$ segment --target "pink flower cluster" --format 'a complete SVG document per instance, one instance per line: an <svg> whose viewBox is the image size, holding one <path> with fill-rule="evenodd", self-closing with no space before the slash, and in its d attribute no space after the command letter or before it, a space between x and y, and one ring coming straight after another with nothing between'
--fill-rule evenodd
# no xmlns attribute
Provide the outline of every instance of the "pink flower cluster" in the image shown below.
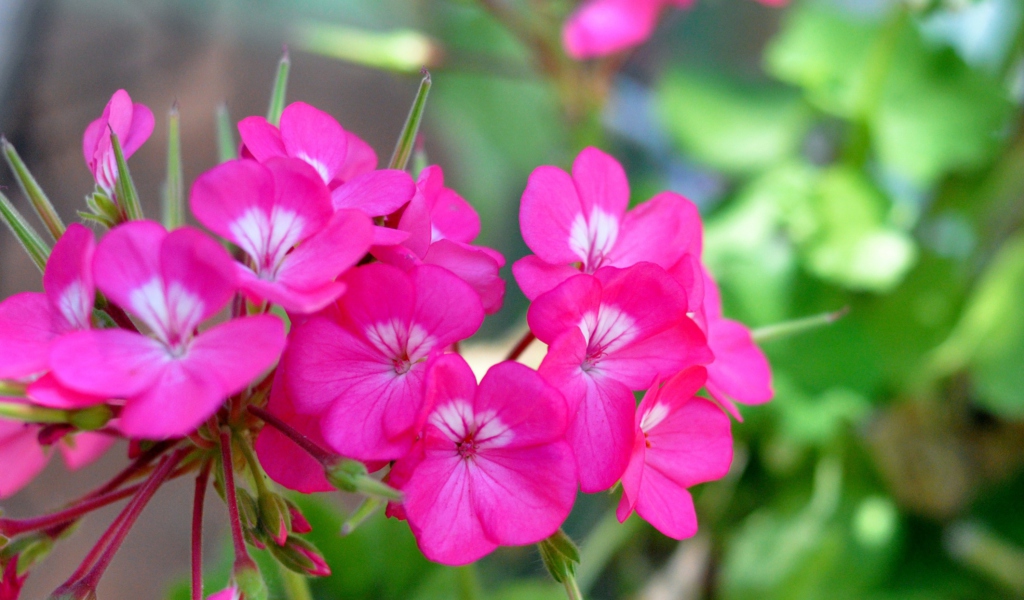
<svg viewBox="0 0 1024 600"><path fill-rule="evenodd" d="M694 4L695 0L588 0L571 15L563 27L563 43L568 54L578 60L600 57L641 45L653 34L663 9L672 6L688 8ZM786 5L789 0L756 0L764 5L778 7Z"/></svg>
<svg viewBox="0 0 1024 600"><path fill-rule="evenodd" d="M208 449L197 430L240 426L239 402L265 403L267 416L254 445L262 467L279 484L306 493L333 489L323 452L362 462L371 471L391 466L385 481L405 496L388 507L389 515L407 520L427 558L450 564L470 563L500 546L537 543L554 534L571 511L577 491L598 492L622 483L620 520L635 510L669 537L693 536L698 525L688 487L725 476L732 460L730 420L720 405L739 418L734 402L757 404L771 399L770 368L745 327L723 318L716 286L701 263L701 222L694 204L668 191L628 211L630 193L624 170L613 158L591 147L579 154L571 173L544 166L533 172L522 198L519 225L532 254L516 262L512 272L531 303L527 318L532 336L549 346L537 371L510 359L493 366L479 382L458 349L503 302L502 255L473 243L481 226L474 208L445 184L440 166L426 167L416 181L402 170L378 169L374 151L325 113L301 102L285 107L278 126L256 116L241 121L242 157L214 167L195 181L188 199L195 219L233 248L190 226L168 230L151 221L126 221L95 242L92 231L74 224L59 239L45 268L44 293L22 293L0 303L0 378L24 387L25 395L10 402L61 410L108 406L114 418L97 431L0 420L0 458L17 468L0 470L0 498L13 494L38 473L55 443L74 468L95 457L117 436L138 440L190 439ZM152 114L120 90L84 137L85 157L99 188L112 195L119 175L108 132L117 132L128 154L143 143L153 128ZM715 400L697 396L704 387Z"/></svg>

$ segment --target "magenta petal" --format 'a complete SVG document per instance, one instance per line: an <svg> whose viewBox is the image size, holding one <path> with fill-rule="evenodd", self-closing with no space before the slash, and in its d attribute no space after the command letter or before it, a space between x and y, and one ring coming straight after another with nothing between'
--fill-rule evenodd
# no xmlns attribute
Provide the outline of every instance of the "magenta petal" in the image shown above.
<svg viewBox="0 0 1024 600"><path fill-rule="evenodd" d="M39 426L0 419L0 463L3 467L0 471L0 499L8 498L18 492L43 470L48 460L48 453L38 442Z"/></svg>
<svg viewBox="0 0 1024 600"><path fill-rule="evenodd" d="M205 172L193 184L190 195L190 207L199 222L215 233L245 247L257 245L257 240L250 239L248 244L243 243L242 230L235 225L241 218L254 209L267 215L271 212L274 200L274 180L271 171L260 163L250 160L232 160L219 165Z"/></svg>
<svg viewBox="0 0 1024 600"><path fill-rule="evenodd" d="M74 435L64 436L57 447L61 453L68 468L73 471L92 463L104 454L116 442L116 437L98 432L81 432Z"/></svg>
<svg viewBox="0 0 1024 600"><path fill-rule="evenodd" d="M618 238L608 261L612 264L623 267L646 261L667 269L675 264L684 253L700 256L702 229L700 216L695 205L678 194L664 192L628 212L622 222Z"/></svg>
<svg viewBox="0 0 1024 600"><path fill-rule="evenodd" d="M97 247L93 262L93 267L96 286L110 299L116 304L127 309L132 310L131 293L160 276L160 247L168 232L160 225L150 221L134 221L116 227L106 234Z"/></svg>
<svg viewBox="0 0 1024 600"><path fill-rule="evenodd" d="M367 254L373 237L372 221L365 214L354 210L341 210L336 212L327 225L318 233L307 240L287 256L279 272L277 280L284 285L296 289L307 289L321 286L332 281L347 269L353 266Z"/></svg>
<svg viewBox="0 0 1024 600"><path fill-rule="evenodd" d="M667 377L689 365L706 364L714 360L704 335L691 319L683 317L673 326L663 331L610 353L599 361L600 372L621 382L631 389L641 390L650 386L655 377Z"/></svg>
<svg viewBox="0 0 1024 600"><path fill-rule="evenodd" d="M472 336L478 330L484 319L484 311L479 297L468 284L446 269L431 265L423 265L416 268L410 273L416 290L415 303L412 312L413 320L428 331L435 340L438 347L444 347Z"/></svg>
<svg viewBox="0 0 1024 600"><path fill-rule="evenodd" d="M245 147L257 161L263 162L272 158L288 156L279 129L271 124L263 117L253 116L244 119L237 124L241 140Z"/></svg>
<svg viewBox="0 0 1024 600"><path fill-rule="evenodd" d="M517 448L557 442L563 438L568 427L569 413L566 399L560 392L545 381L536 371L517 362L505 361L491 367L481 381L475 394L474 411L479 414L493 414L505 426L514 431L514 438L504 447ZM466 398L466 395L450 394L450 399Z"/></svg>
<svg viewBox="0 0 1024 600"><path fill-rule="evenodd" d="M227 304L236 288L237 274L234 261L223 247L208 236L191 227L180 227L167 235L160 248L160 262L161 274L169 304L173 303L176 283L187 293L191 294L201 303L194 313L183 318L179 315L171 322L181 328L180 332L193 330L202 321L214 315ZM136 311L136 305L131 305L135 313L144 316Z"/></svg>
<svg viewBox="0 0 1024 600"><path fill-rule="evenodd" d="M256 439L254 445L261 464L270 478L282 486L302 493L325 492L334 490L333 486L327 481L323 466L304 450L275 428L269 425L265 425ZM326 445L322 438L319 425L320 415L304 416L299 414L294 410L284 382L283 372L280 368L276 373L267 410L321 446Z"/></svg>
<svg viewBox="0 0 1024 600"><path fill-rule="evenodd" d="M469 464L453 452L449 458L427 458L417 466L413 475L403 487L405 496L404 509L422 552L428 559L450 565L459 565L473 562L494 550L498 544L488 539L473 506L473 478Z"/></svg>
<svg viewBox="0 0 1024 600"><path fill-rule="evenodd" d="M578 192L579 201L589 221L595 209L600 209L607 215L620 220L625 213L629 202L629 185L624 170L618 161L609 155L593 147L589 147L582 150L575 160L573 166L572 177Z"/></svg>
<svg viewBox="0 0 1024 600"><path fill-rule="evenodd" d="M500 266L489 253L483 249L443 239L431 244L423 259L424 263L443 267L452 272L472 287L479 297L486 313L493 314L500 310L504 299L505 283L500 276Z"/></svg>
<svg viewBox="0 0 1024 600"><path fill-rule="evenodd" d="M280 306L291 314L298 315L312 314L323 309L339 298L346 290L345 284L331 281L322 284L318 287L303 289L293 289L280 283L261 279L246 268L239 265L240 286L245 292L247 297L254 302L266 301Z"/></svg>
<svg viewBox="0 0 1024 600"><path fill-rule="evenodd" d="M422 194L417 193L408 204L402 213L398 226L400 230L409 232L409 238L402 244L407 247L416 255L422 258L426 253L432 240L432 233L429 209L425 199Z"/></svg>
<svg viewBox="0 0 1024 600"><path fill-rule="evenodd" d="M348 149L344 162L335 176L336 181L346 182L356 177L370 172L376 169L378 162L376 154L370 145L354 134L346 131Z"/></svg>
<svg viewBox="0 0 1024 600"><path fill-rule="evenodd" d="M372 217L390 215L411 200L416 190L415 183L409 175L403 171L389 169L369 172L355 177L332 191L332 198L334 209L351 208L358 209Z"/></svg>
<svg viewBox="0 0 1024 600"><path fill-rule="evenodd" d="M517 283L527 298L533 300L556 287L561 283L571 277L580 274L579 270L567 264L553 265L544 261L535 255L529 255L513 263L512 270Z"/></svg>
<svg viewBox="0 0 1024 600"><path fill-rule="evenodd" d="M728 398L744 404L762 404L770 401L773 395L770 366L766 357L754 342L748 329L740 323L724 319L709 321L709 343L716 359L708 365L708 391L717 399Z"/></svg>
<svg viewBox="0 0 1024 600"><path fill-rule="evenodd" d="M285 334L283 321L273 315L258 315L233 319L203 332L193 340L184 361L200 365L211 373L228 396L241 391L254 379L272 366L278 359L285 346Z"/></svg>
<svg viewBox="0 0 1024 600"><path fill-rule="evenodd" d="M48 357L50 346L56 336L53 317L50 304L42 293L25 292L12 296L0 303L0 379L21 379L46 370L49 364Z"/></svg>
<svg viewBox="0 0 1024 600"><path fill-rule="evenodd" d="M132 117L129 130L122 140L123 151L126 159L133 155L149 138L154 130L155 122L154 116L152 112L146 105L139 103L133 103Z"/></svg>
<svg viewBox="0 0 1024 600"><path fill-rule="evenodd" d="M471 243L480 233L480 221L479 216L470 204L452 189L444 187L444 177L442 169L436 165L430 165L421 172L417 184L427 201L430 211L431 224L436 231L432 241L443 238L465 243Z"/></svg>
<svg viewBox="0 0 1024 600"><path fill-rule="evenodd" d="M585 314L596 312L601 303L602 285L598 279L589 275L576 275L561 284L551 291L538 297L529 308L527 318L530 328L541 341L551 344L568 329L574 329L578 331Z"/></svg>
<svg viewBox="0 0 1024 600"><path fill-rule="evenodd" d="M42 406L60 409L76 409L91 406L105 402L106 397L80 393L61 384L52 373L47 373L28 386L27 391L28 397L35 403Z"/></svg>
<svg viewBox="0 0 1024 600"><path fill-rule="evenodd" d="M378 323L396 319L401 322L407 322L412 314L412 305L416 292L411 277L396 267L379 263L374 263L346 271L342 280L349 288L342 301L347 317L350 318L355 328L361 332Z"/></svg>
<svg viewBox="0 0 1024 600"><path fill-rule="evenodd" d="M281 115L280 126L281 137L289 156L302 159L315 168L325 184L331 181L339 171L345 161L348 150L348 136L339 123L327 113L303 102L294 102L286 107Z"/></svg>
<svg viewBox="0 0 1024 600"><path fill-rule="evenodd" d="M381 226L374 226L373 246L392 246L401 244L408 239L410 234L408 232Z"/></svg>
<svg viewBox="0 0 1024 600"><path fill-rule="evenodd" d="M290 158L269 159L265 164L272 173L274 181L274 207L287 212L298 217L297 222L291 226L301 231L297 237L300 242L322 228L329 220L333 212L329 189L318 177L313 168L301 160ZM276 223L277 228L284 227Z"/></svg>
<svg viewBox="0 0 1024 600"><path fill-rule="evenodd" d="M643 43L652 33L656 25L661 5L661 0L591 0L570 16L563 29L563 43L569 55L577 59L585 59L608 55Z"/></svg>
<svg viewBox="0 0 1024 600"><path fill-rule="evenodd" d="M623 491L617 508L616 515L620 523L625 521L633 511L637 502L644 471L646 450L646 437L638 425L635 429L634 442L629 464L621 479Z"/></svg>
<svg viewBox="0 0 1024 600"><path fill-rule="evenodd" d="M217 377L207 366L194 360L166 360L161 366L158 378L144 391L131 397L126 403L120 415L120 430L131 438L162 439L185 436L215 413L229 393L221 387Z"/></svg>
<svg viewBox="0 0 1024 600"><path fill-rule="evenodd" d="M93 308L95 292L92 269L92 263L95 247L94 235L90 230L79 224L70 224L65 233L55 245L47 264L43 279L43 285L55 315L60 315L66 321L64 330L89 328Z"/></svg>
<svg viewBox="0 0 1024 600"><path fill-rule="evenodd" d="M126 398L141 393L153 385L162 375L165 364L170 360L166 348L158 342L140 334L119 329L77 331L61 338L54 344L50 354L50 361L53 366L53 373L61 384L79 392L107 398Z"/></svg>
<svg viewBox="0 0 1024 600"><path fill-rule="evenodd" d="M637 513L666 536L679 540L691 537L696 534L698 527L697 518L692 498L689 492L654 469L645 469L636 505Z"/></svg>
<svg viewBox="0 0 1024 600"><path fill-rule="evenodd" d="M567 264L579 261L582 257L571 246L574 223L586 216L573 178L559 168L548 166L541 166L534 170L529 179L521 201L519 217L523 238L529 248L543 260L553 264Z"/></svg>

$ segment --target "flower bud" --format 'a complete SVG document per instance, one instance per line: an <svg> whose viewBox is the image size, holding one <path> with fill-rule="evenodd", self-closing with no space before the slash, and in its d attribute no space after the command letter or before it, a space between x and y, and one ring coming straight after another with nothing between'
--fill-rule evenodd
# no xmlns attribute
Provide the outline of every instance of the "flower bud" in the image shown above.
<svg viewBox="0 0 1024 600"><path fill-rule="evenodd" d="M239 514L242 524L245 529L255 529L259 523L259 509L256 501L246 489L240 487L236 488L238 509Z"/></svg>
<svg viewBox="0 0 1024 600"><path fill-rule="evenodd" d="M287 506L279 495L269 492L260 495L258 499L259 523L260 529L278 545L283 545L288 537L290 515Z"/></svg>
<svg viewBox="0 0 1024 600"><path fill-rule="evenodd" d="M70 412L69 419L70 423L81 430L87 431L98 430L105 426L111 419L113 414L109 406L101 404L83 409Z"/></svg>
<svg viewBox="0 0 1024 600"><path fill-rule="evenodd" d="M575 544L560 528L556 533L538 544L538 548L546 568L551 575L557 582L562 583L575 577L575 572L580 560L579 551Z"/></svg>
<svg viewBox="0 0 1024 600"><path fill-rule="evenodd" d="M329 567L320 552L310 542L295 536L289 536L285 544L277 547L271 546L270 551L281 564L291 570L300 574L317 577L329 576L331 572Z"/></svg>
<svg viewBox="0 0 1024 600"><path fill-rule="evenodd" d="M303 534L311 532L313 530L312 526L302 513L298 506L286 498L283 498L288 508L291 524L291 530L297 534Z"/></svg>
<svg viewBox="0 0 1024 600"><path fill-rule="evenodd" d="M233 580L242 597L245 600L267 600L269 593L267 586L255 563L250 559L241 564L236 564L233 575Z"/></svg>
<svg viewBox="0 0 1024 600"><path fill-rule="evenodd" d="M369 476L366 466L361 462L349 459L342 459L326 469L326 475L329 482L339 490L355 493L360 493L370 496L375 496L399 502L404 498L401 492L374 478Z"/></svg>

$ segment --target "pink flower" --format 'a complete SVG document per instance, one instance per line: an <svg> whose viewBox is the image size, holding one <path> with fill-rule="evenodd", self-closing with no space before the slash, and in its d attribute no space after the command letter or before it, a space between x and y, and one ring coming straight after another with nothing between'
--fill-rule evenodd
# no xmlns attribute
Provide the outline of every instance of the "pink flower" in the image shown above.
<svg viewBox="0 0 1024 600"><path fill-rule="evenodd" d="M421 173L417 186L417 193L402 212L397 227L398 231L407 233L408 237L399 245L374 246L373 253L380 260L406 270L421 264L434 264L448 269L472 286L479 296L486 312L491 315L501 309L506 285L498 273L505 263L504 257L493 249L470 245L481 229L478 214L464 199L451 189L444 187L444 174L439 166L429 166Z"/></svg>
<svg viewBox="0 0 1024 600"><path fill-rule="evenodd" d="M767 403L773 396L770 365L766 357L754 342L748 329L741 323L723 318L719 290L711 275L704 271L704 310L706 318L706 330L710 347L716 359L707 366L707 391L738 420L742 418L734 402L751 405Z"/></svg>
<svg viewBox="0 0 1024 600"><path fill-rule="evenodd" d="M53 347L49 359L59 383L83 393L126 400L120 416L120 427L127 436L146 438L165 438L186 434L214 413L226 397L238 392L276 361L284 346L284 326L277 317L266 315L235 319L197 334L198 326L225 306L236 288L237 272L225 249L199 231L186 227L168 233L161 225L146 221L136 221L114 228L98 245L92 266L97 286L110 300L130 311L149 328L153 337L121 329L79 331L61 338Z"/></svg>
<svg viewBox="0 0 1024 600"><path fill-rule="evenodd" d="M577 9L565 23L562 34L564 47L569 55L578 60L593 58L607 55L640 45L646 41L655 30L659 16L664 8L671 6L686 8L692 5L695 0L590 0ZM789 0L757 0L768 6L784 6Z"/></svg>
<svg viewBox="0 0 1024 600"><path fill-rule="evenodd" d="M427 401L432 408L416 451L396 464L395 470L408 472L400 486L405 495L404 511L424 555L437 562L453 565L470 563L502 545L534 544L552 535L570 513L576 490L572 453L564 438L567 422L565 398L534 371L518 363L504 362L491 368L478 386L469 365L458 355L444 355L433 362L427 380Z"/></svg>
<svg viewBox="0 0 1024 600"><path fill-rule="evenodd" d="M529 325L538 338L551 346L540 367L540 373L566 396L570 409L570 423L567 438L575 453L582 491L590 493L606 489L615 483L626 469L633 440L632 420L635 403L632 390L647 389L655 379L670 376L686 366L707 363L713 358L701 330L688 316L685 291L662 269L650 263L641 263L628 269L602 268L593 275L577 275L535 300L528 312Z"/></svg>
<svg viewBox="0 0 1024 600"><path fill-rule="evenodd" d="M661 386L658 381L646 393L636 413L633 450L628 469L622 479L623 491L617 514L620 521L625 521L633 510L667 536L677 539L688 538L697 532L697 520L692 498L687 488L724 477L732 463L732 442L729 419L713 402L694 396L703 385L707 374L703 368L693 367L678 374Z"/></svg>
<svg viewBox="0 0 1024 600"><path fill-rule="evenodd" d="M10 497L19 491L44 469L52 453L52 448L42 445L39 440L43 426L4 419L0 419L0 464L5 465L0 471L0 499ZM71 436L65 436L60 439L57 445L69 469L76 470L94 461L106 451L115 441L114 437L103 433L93 432L84 432ZM16 402L16 399L1 399L5 402Z"/></svg>
<svg viewBox="0 0 1024 600"><path fill-rule="evenodd" d="M201 176L193 187L190 199L192 210L200 222L216 233L232 241L247 254L250 260L246 266L238 265L240 286L251 298L276 302L291 313L307 314L320 310L343 293L345 287L334 279L367 254L373 236L371 220L359 211L347 209L334 212L327 187L308 164L296 159L272 158L262 165L251 160L235 160L218 166Z"/></svg>
<svg viewBox="0 0 1024 600"><path fill-rule="evenodd" d="M390 265L376 263L350 270L341 279L349 287L337 304L295 326L283 362L286 384L295 409L304 415L323 414L322 431L324 439L341 455L360 460L393 460L405 455L414 439L416 420L423 407L423 382L428 357L475 333L485 316L477 294L459 278L438 266L422 265L407 273Z"/></svg>
<svg viewBox="0 0 1024 600"><path fill-rule="evenodd" d="M100 118L89 124L83 136L83 152L85 160L97 184L107 195L112 197L118 180L118 169L110 135L111 129L118 137L126 160L138 150L151 135L155 123L152 111L143 104L133 103L128 93L122 89L115 92L106 106Z"/></svg>
<svg viewBox="0 0 1024 600"><path fill-rule="evenodd" d="M241 594L237 587L231 586L223 590L215 593L207 597L207 600L238 600L241 598Z"/></svg>
<svg viewBox="0 0 1024 600"><path fill-rule="evenodd" d="M345 131L337 121L328 114L302 102L295 102L284 109L279 128L272 126L264 117L249 117L238 123L239 131L247 153L262 163L281 157L291 157L303 160L312 166L331 190L333 204L336 209L358 209L373 218L388 215L399 209L411 199L416 188L408 173L397 170L376 170L377 159L372 149L355 135ZM399 244L406 236L388 228L378 227L375 231L377 244Z"/></svg>
<svg viewBox="0 0 1024 600"><path fill-rule="evenodd" d="M512 268L518 283L528 298L534 299L579 272L592 273L605 266L625 268L640 262L651 262L668 270L686 253L700 255L701 229L699 214L695 206L683 197L667 191L627 212L630 192L626 176L620 164L613 158L594 148L586 148L575 160L571 176L557 167L541 166L531 174L520 208L520 222L524 241L535 254L517 261Z"/></svg>

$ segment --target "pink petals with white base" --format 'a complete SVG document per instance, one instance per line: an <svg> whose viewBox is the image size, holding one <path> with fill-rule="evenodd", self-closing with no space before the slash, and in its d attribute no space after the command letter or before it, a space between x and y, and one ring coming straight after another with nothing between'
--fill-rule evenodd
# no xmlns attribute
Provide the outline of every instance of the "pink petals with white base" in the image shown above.
<svg viewBox="0 0 1024 600"><path fill-rule="evenodd" d="M83 138L83 154L88 167L93 176L98 187L104 191L108 196L112 196L118 180L118 169L110 135L111 131L117 135L126 160L145 143L152 133L155 122L152 111L143 104L133 103L128 93L123 89L116 91L106 106L100 118L94 121L86 128Z"/></svg>
<svg viewBox="0 0 1024 600"><path fill-rule="evenodd" d="M575 496L573 454L563 438L568 417L564 398L532 370L516 363L504 362L491 368L477 387L473 373L461 357L447 354L432 363L426 384L428 405L432 406L416 449L394 466L396 471L404 474L400 486L406 497L403 507L421 550L430 559L450 565L467 564L489 553L500 545L521 545L539 542L553 534L570 512Z"/></svg>

